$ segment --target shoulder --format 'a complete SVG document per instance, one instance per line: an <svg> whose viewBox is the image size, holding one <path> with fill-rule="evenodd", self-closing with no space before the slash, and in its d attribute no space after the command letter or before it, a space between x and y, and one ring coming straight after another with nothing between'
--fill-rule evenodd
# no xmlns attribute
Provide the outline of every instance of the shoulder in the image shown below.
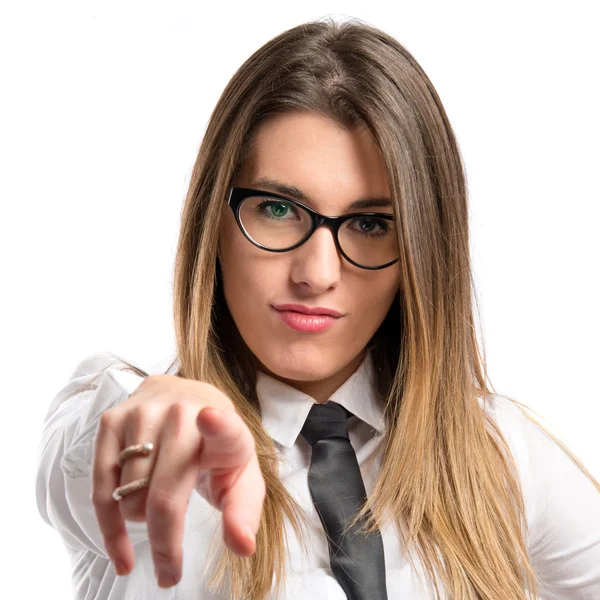
<svg viewBox="0 0 600 600"><path fill-rule="evenodd" d="M490 394L484 399L480 398L479 403L484 412L495 423L505 439L511 450L517 454L515 458L526 458L533 451L539 451L550 450L557 442L544 430L544 426L539 423L528 407L504 395Z"/></svg>
<svg viewBox="0 0 600 600"><path fill-rule="evenodd" d="M78 362L70 377L70 381L81 380L88 382L92 390L104 378L105 374L112 380L124 388L130 393L139 385L148 374L139 367L134 364L126 362L121 358L109 352L96 352L88 355Z"/></svg>
<svg viewBox="0 0 600 600"><path fill-rule="evenodd" d="M490 394L485 399L480 399L480 405L488 417L494 422L503 438L514 460L522 490L528 524L534 526L540 522L545 511L545 505L552 480L550 470L556 462L558 453L562 451L556 440L546 431L533 414L529 413L526 407L506 396L497 394Z"/></svg>
<svg viewBox="0 0 600 600"><path fill-rule="evenodd" d="M70 378L71 380L80 377L96 374L112 366L119 362L113 355L107 352L97 352L88 355L79 361L72 372Z"/></svg>
<svg viewBox="0 0 600 600"><path fill-rule="evenodd" d="M489 418L494 421L513 455L520 470L530 474L531 470L539 468L541 463L546 466L549 461L556 457L558 452L564 453L558 441L559 436L551 431L551 427L544 423L544 417L525 405L505 395L489 394L485 400L479 399L480 405Z"/></svg>
<svg viewBox="0 0 600 600"><path fill-rule="evenodd" d="M540 451L544 453L544 445L546 452L551 449L548 445L554 442L543 430L538 423L534 422L528 415L525 409L518 403L507 396L495 394L490 394L485 398L479 398L479 404L490 421L494 422L512 454L520 471L527 471L531 466L533 454L538 455Z"/></svg>
<svg viewBox="0 0 600 600"><path fill-rule="evenodd" d="M504 395L490 395L481 405L496 424L514 458L522 489L528 523L531 531L530 544L534 544L547 535L550 528L560 529L557 522L570 523L572 536L576 528L577 519L587 520L591 523L600 523L600 495L595 484L561 445L560 437L543 424L543 416L529 413L530 409ZM568 535L562 532L556 534L557 539L563 539ZM583 530L587 525L580 524ZM600 535L600 525L597 530Z"/></svg>
<svg viewBox="0 0 600 600"><path fill-rule="evenodd" d="M87 402L104 406L115 402L132 393L141 383L145 377L141 375L142 371L138 369L138 373L128 368L127 363L118 357L108 352L97 352L88 355L78 362L65 383L55 394L46 412L45 423L49 421L60 414L66 414L68 407Z"/></svg>
<svg viewBox="0 0 600 600"><path fill-rule="evenodd" d="M545 425L536 422L544 416L529 415L528 408L507 397L495 395L482 402L486 412L495 422L514 456L522 488L527 524L526 539L533 566L548 596L554 598L600 598L600 486L585 470L571 450L560 440L560 436L545 431Z"/></svg>

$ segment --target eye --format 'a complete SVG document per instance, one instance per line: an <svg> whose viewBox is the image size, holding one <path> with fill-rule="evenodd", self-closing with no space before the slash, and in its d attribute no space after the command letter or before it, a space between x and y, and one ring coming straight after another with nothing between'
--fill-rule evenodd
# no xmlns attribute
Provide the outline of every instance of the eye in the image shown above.
<svg viewBox="0 0 600 600"><path fill-rule="evenodd" d="M282 201L277 201L265 200L258 205L257 208L262 216L277 220L293 218L299 217L297 210L293 205Z"/></svg>
<svg viewBox="0 0 600 600"><path fill-rule="evenodd" d="M390 223L385 219L374 217L358 217L350 221L350 227L353 232L370 237L384 237L389 235L391 231Z"/></svg>

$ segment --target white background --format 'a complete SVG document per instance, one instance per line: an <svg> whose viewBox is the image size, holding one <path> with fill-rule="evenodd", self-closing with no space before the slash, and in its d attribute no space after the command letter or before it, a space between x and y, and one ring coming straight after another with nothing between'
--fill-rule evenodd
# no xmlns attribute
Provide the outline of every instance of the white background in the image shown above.
<svg viewBox="0 0 600 600"><path fill-rule="evenodd" d="M470 183L472 251L491 379L497 389L537 410L593 473L600 479L598 371L600 326L598 311L600 107L599 65L600 46L594 2L441 2L396 0L392 2L210 3L208 8L199 2L103 2L3 2L0 11L0 168L2 297L0 344L4 386L0 444L3 467L3 596L14 584L21 592L4 597L70 598L70 567L60 537L40 518L33 500L37 446L46 409L79 360L96 351L115 352L151 371L166 367L174 352L171 310L172 269L181 207L193 163L210 113L228 80L250 54L283 30L311 19L357 17L389 32L408 48L433 81L458 136Z"/></svg>

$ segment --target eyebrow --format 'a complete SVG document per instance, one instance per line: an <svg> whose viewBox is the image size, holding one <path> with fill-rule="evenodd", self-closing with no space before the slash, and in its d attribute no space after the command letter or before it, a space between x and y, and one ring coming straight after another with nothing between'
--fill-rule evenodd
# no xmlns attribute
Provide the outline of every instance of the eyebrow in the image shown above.
<svg viewBox="0 0 600 600"><path fill-rule="evenodd" d="M262 177L255 180L250 187L259 186L264 186L269 188L282 195L290 197L294 199L315 206L310 197L297 187L292 185L286 184L268 177ZM351 203L348 207L349 210L376 207L392 207L391 199L386 197L373 197L371 198L360 198Z"/></svg>

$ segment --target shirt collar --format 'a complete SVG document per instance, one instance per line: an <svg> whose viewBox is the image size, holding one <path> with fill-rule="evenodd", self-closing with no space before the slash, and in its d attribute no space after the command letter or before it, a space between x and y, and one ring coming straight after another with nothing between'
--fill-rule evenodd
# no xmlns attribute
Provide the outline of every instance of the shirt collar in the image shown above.
<svg viewBox="0 0 600 600"><path fill-rule="evenodd" d="M280 381L258 370L256 389L261 408L263 426L276 442L288 448L293 446L304 424L312 405L316 403L315 399L291 386ZM363 361L356 371L330 396L329 401L334 401L342 405L354 415L379 432L384 428L383 412L381 399L375 391L371 354L367 352Z"/></svg>

